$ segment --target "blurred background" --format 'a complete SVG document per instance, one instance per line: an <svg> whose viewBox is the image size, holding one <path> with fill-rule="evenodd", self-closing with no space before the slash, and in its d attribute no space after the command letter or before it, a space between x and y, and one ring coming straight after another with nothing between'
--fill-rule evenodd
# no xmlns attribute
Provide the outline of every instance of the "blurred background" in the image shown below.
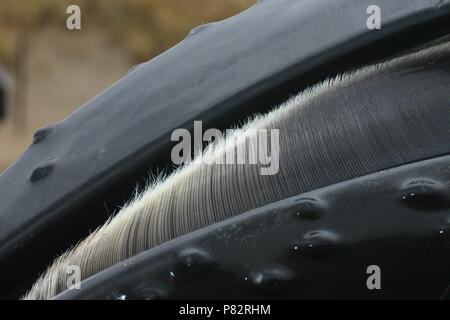
<svg viewBox="0 0 450 320"><path fill-rule="evenodd" d="M8 167L30 144L34 131L47 125L61 120L126 74L131 67L139 63L149 60L182 40L192 28L205 23L221 20L245 10L253 4L256 0L0 0L0 173ZM67 7L74 4L81 8L81 30L67 30L66 19L71 15L66 13Z"/></svg>

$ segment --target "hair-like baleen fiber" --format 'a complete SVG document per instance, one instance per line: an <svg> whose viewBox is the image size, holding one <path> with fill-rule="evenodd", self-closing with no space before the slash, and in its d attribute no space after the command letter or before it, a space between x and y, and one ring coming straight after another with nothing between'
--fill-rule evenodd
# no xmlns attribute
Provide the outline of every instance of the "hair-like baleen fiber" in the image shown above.
<svg viewBox="0 0 450 320"><path fill-rule="evenodd" d="M450 123L449 87L450 43L447 42L382 63L363 68L328 79L304 91L265 115L258 115L232 135L215 142L203 152L203 160L213 160L235 150L240 145L245 144L256 149L254 136L258 129L279 129L279 172L273 175L260 175L261 164L208 164L198 158L177 170L165 179L159 179L125 206L121 211L76 246L59 257L36 282L24 299L48 299L67 289L67 266L73 265L79 266L84 279L141 252L185 234L255 208L323 186L405 163L411 159L427 158L429 149L437 150L445 142L447 148L450 142L448 135Z"/></svg>

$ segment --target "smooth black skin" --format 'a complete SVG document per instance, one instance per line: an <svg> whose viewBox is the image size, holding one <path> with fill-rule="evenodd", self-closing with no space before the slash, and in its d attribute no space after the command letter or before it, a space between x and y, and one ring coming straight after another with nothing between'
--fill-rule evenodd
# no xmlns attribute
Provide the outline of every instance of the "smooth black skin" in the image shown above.
<svg viewBox="0 0 450 320"><path fill-rule="evenodd" d="M450 284L450 183L448 179L450 155L410 164L325 187L259 208L176 239L117 264L82 282L80 290L66 290L55 299L117 299L121 296L131 299L448 299L448 288ZM375 264L381 268L381 290L368 290L366 283L368 278L367 267Z"/></svg>
<svg viewBox="0 0 450 320"><path fill-rule="evenodd" d="M378 31L367 30L365 11L371 0L303 0L281 0L277 1L261 1L249 10L230 19L203 27L172 49L131 72L121 80L66 119L37 133L34 144L6 171L0 175L0 270L9 276L0 278L3 297L18 297L54 257L104 221L110 213L129 199L135 185L150 170L168 166L170 153L170 134L175 128L192 126L193 120L203 120L205 129L209 127L225 128L255 111L263 112L308 85L330 75L354 68L361 64L381 59L433 39L449 31L450 1L425 0L377 1L383 9L384 28ZM430 151L428 158L437 155Z"/></svg>

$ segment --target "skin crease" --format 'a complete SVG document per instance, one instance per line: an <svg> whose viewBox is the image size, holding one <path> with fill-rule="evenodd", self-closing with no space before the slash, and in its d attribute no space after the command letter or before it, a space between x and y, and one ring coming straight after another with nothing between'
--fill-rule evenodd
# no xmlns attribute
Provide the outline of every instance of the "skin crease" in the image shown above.
<svg viewBox="0 0 450 320"><path fill-rule="evenodd" d="M340 106L333 96L343 93L343 97L348 97L347 90L354 93L363 88L368 91L380 81L389 81L391 74L402 74L433 62L436 57L442 59L450 57L450 43L445 43L424 50L348 73L324 81L304 91L265 115L258 115L241 128L235 131L233 135L216 142L204 151L203 158L198 158L164 179L160 179L139 194L114 217L71 250L59 257L35 283L23 299L50 299L67 288L67 268L74 265L80 267L82 280L128 258L174 238L247 211L318 187L320 183L309 178L304 172L310 171L311 175L322 176L332 182L338 182L340 177L334 175L335 171L349 172L348 178L352 178L350 168L356 168L362 175L371 171L363 166L371 156L370 151L361 152L364 147L368 150L380 147L380 142L364 138L365 122L359 120L357 112L354 118L341 118ZM255 150L254 135L260 129L279 129L279 171L276 175L260 175L261 164L206 164L235 151L237 146L244 144ZM385 130L381 123L392 121L397 109L393 98L384 97L382 102L376 104L378 97L354 95L353 105L368 104L365 108L383 108L393 110L386 119L380 117L380 136ZM317 136L314 126L308 120L317 108L317 104L327 104L323 117L318 119L324 123L343 121L339 131L324 132L321 136ZM336 146L333 141L338 138L344 141L350 141L346 136L352 136L355 145ZM337 147L347 148L348 159L335 158ZM387 140L386 159L399 153L398 147L389 147ZM402 152L415 137L407 137L400 143ZM305 152L309 145L323 146L323 151ZM415 141L410 148L416 147Z"/></svg>

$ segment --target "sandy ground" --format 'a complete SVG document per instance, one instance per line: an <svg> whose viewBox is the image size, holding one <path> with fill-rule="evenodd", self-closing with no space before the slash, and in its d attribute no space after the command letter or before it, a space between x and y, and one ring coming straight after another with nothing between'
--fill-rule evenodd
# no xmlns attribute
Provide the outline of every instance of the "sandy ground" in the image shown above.
<svg viewBox="0 0 450 320"><path fill-rule="evenodd" d="M61 120L122 77L134 64L125 52L112 44L101 30L76 31L56 30L45 29L31 37L29 47L29 58L27 67L28 87L26 98L26 125L21 128L15 127L11 115L0 123L0 172L8 167L30 144L33 134L37 129ZM13 103L9 103L11 109Z"/></svg>

